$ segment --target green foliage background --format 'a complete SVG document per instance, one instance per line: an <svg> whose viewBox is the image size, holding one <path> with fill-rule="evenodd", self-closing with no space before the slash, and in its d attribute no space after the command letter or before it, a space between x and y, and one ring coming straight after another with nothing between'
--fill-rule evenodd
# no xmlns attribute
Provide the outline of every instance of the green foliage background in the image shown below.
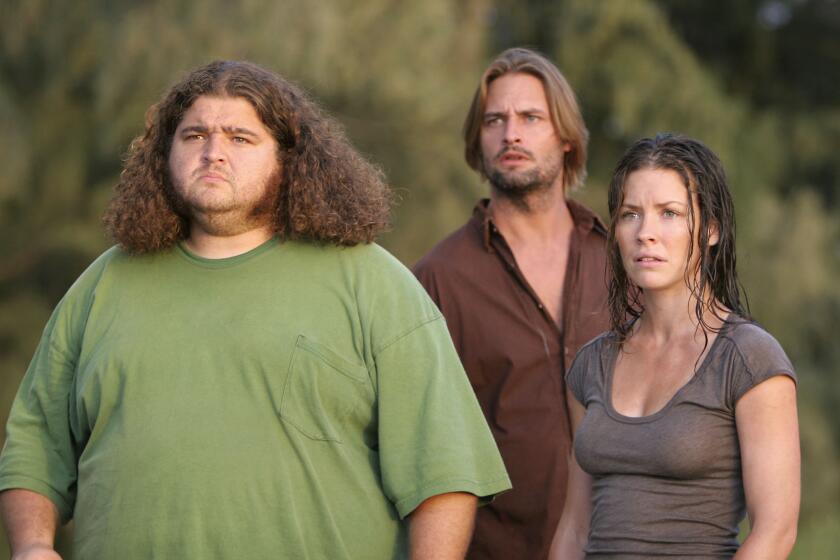
<svg viewBox="0 0 840 560"><path fill-rule="evenodd" d="M795 558L829 558L840 546L840 433L837 332L840 325L840 233L838 226L840 194L840 88L840 3L830 0L744 0L736 3L689 0L429 0L403 3L397 0L243 1L78 0L72 4L47 0L4 0L0 7L0 303L0 422L4 423L12 400L51 309L83 268L108 245L98 220L119 174L121 157L132 137L141 132L144 112L172 82L192 67L216 58L252 59L301 83L343 122L355 144L385 169L401 199L393 229L381 242L409 265L466 218L484 188L463 162L459 129L480 73L495 53L514 44L536 46L557 62L578 92L592 136L588 185L576 195L605 215L606 187L613 166L630 141L663 130L680 131L702 139L720 155L728 169L738 208L740 268L755 316L785 345L800 375L800 415L804 463L803 506Z"/></svg>

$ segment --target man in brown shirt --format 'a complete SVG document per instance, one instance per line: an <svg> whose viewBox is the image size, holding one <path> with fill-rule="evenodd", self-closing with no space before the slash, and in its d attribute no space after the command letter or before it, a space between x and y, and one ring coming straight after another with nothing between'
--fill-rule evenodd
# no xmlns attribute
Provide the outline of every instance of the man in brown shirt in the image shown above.
<svg viewBox="0 0 840 560"><path fill-rule="evenodd" d="M519 47L503 52L484 72L464 126L466 162L491 184L490 199L479 201L469 222L439 244L415 266L415 272L446 317L450 333L502 453L514 488L478 512L475 533L468 557L476 559L545 559L564 504L571 436L565 400L564 375L579 347L608 327L605 257L606 228L595 214L566 195L584 181L588 134L571 88L557 68L540 54Z"/></svg>

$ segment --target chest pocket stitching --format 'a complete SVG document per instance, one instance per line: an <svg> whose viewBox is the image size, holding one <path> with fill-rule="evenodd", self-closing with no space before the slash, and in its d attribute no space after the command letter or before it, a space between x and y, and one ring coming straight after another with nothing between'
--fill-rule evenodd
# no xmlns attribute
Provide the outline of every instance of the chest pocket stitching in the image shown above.
<svg viewBox="0 0 840 560"><path fill-rule="evenodd" d="M368 379L368 372L366 367L353 364L323 345L310 339L303 335L299 335L296 341L280 403L280 417L310 439L342 443L339 435L334 426L351 414L359 404L351 395L345 394L344 388L350 393L363 388ZM325 410L324 401L333 405L330 410ZM328 386L330 390L324 391L318 389L322 386ZM332 376L337 372L341 376Z"/></svg>

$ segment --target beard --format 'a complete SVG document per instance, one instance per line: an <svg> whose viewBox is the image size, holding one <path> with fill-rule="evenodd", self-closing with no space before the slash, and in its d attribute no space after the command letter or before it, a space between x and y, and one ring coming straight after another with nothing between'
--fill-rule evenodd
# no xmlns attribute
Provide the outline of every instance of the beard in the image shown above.
<svg viewBox="0 0 840 560"><path fill-rule="evenodd" d="M196 223L207 233L217 236L232 236L264 227L273 223L277 214L282 178L282 171L279 167L265 180L259 197L247 203L238 203L234 200L213 202L189 199L182 194L183 189L170 178L172 182L170 192L176 212L192 223Z"/></svg>
<svg viewBox="0 0 840 560"><path fill-rule="evenodd" d="M557 155L553 155L542 162L537 161L532 152L522 148L515 147L503 149L491 159L485 158L484 165L487 178L496 193L512 202L516 206L526 211L530 209L528 201L533 195L546 192L552 188L562 171L563 158ZM508 152L515 152L525 155L535 162L535 166L529 169L518 171L503 171L492 164Z"/></svg>

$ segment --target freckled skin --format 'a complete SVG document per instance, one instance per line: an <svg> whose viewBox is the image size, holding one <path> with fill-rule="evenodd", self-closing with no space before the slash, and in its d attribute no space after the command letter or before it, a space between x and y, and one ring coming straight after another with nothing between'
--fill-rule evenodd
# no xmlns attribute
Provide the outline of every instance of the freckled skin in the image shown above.
<svg viewBox="0 0 840 560"><path fill-rule="evenodd" d="M679 175L672 170L660 169L640 169L630 174L625 184L625 195L623 204L619 211L616 227L616 236L624 267L631 281L645 291L686 291L685 271L695 269L700 255L695 251L689 264L687 255L692 242L689 227L689 203L693 206L695 216L699 216L699 208L695 197L689 202L688 192Z"/></svg>

